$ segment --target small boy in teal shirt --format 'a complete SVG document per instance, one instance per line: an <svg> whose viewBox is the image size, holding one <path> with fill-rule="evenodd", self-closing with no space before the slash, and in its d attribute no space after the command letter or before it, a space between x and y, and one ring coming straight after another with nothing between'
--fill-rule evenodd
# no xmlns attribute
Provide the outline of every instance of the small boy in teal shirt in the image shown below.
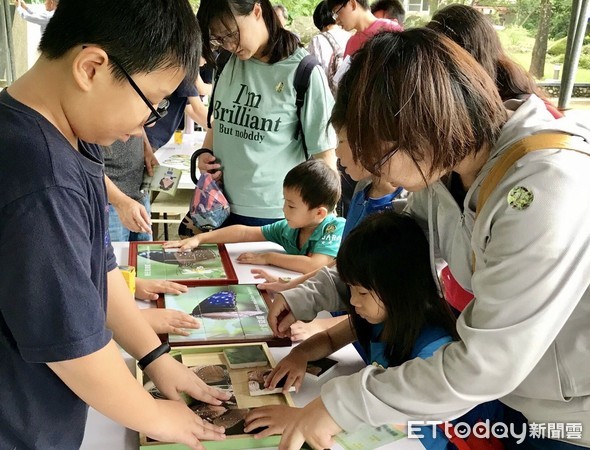
<svg viewBox="0 0 590 450"><path fill-rule="evenodd" d="M283 183L284 204L283 209L285 219L263 227L235 225L201 234L179 241L171 241L164 244L165 249L179 247L183 250L188 250L207 243L226 243L268 241L277 243L285 249L286 254L276 252L256 253L249 252L238 256L238 262L248 264L258 264L271 265L299 272L308 272L330 264L336 257L344 228L345 220L332 214L341 192L339 175L321 160L309 160L298 165L288 172Z"/></svg>

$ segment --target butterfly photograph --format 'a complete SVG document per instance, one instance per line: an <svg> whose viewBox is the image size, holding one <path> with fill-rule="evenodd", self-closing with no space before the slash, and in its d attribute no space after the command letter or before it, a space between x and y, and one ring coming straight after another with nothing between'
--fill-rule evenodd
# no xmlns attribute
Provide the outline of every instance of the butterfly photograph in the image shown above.
<svg viewBox="0 0 590 450"><path fill-rule="evenodd" d="M165 294L159 298L158 307L182 311L195 317L200 323L200 327L196 329L187 329L190 335L186 336L169 334L168 339L171 345L193 345L197 343L220 343L250 341L261 341L280 340L275 338L267 321L269 294L261 292L255 285L229 285L227 286L199 286L189 287L188 292L177 295ZM277 345L290 345L285 342Z"/></svg>

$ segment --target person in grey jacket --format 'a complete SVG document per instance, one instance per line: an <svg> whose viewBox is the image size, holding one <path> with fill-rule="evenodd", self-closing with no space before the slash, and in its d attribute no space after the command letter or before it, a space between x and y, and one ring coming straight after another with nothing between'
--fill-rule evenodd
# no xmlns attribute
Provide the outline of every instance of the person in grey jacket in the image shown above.
<svg viewBox="0 0 590 450"><path fill-rule="evenodd" d="M457 329L462 341L449 344L427 359L412 361L394 368L367 367L355 375L334 379L322 386L321 397L309 404L285 430L280 449L298 448L305 440L315 448L329 447L331 437L342 429L351 431L363 422L374 426L418 420L449 420L460 416L477 404L496 398L522 413L543 439L527 438L528 448L579 448L590 447L590 215L588 197L590 190L590 129L567 118L555 119L538 96L502 103L492 79L462 48L444 37L424 28L377 36L358 52L341 85L337 100L348 105L347 130L354 157L368 169L411 191L407 209L428 232L433 268L435 255L443 257L459 283L476 297L458 317ZM279 296L269 313L269 323L279 333L296 318L307 320L319 310L339 308L338 289L342 287L333 271L323 270L312 282ZM476 207L482 183L501 156L522 138L539 133L557 133L570 136L576 151L552 148L531 152L513 164L496 186L476 218ZM324 299L322 292L333 293Z"/></svg>

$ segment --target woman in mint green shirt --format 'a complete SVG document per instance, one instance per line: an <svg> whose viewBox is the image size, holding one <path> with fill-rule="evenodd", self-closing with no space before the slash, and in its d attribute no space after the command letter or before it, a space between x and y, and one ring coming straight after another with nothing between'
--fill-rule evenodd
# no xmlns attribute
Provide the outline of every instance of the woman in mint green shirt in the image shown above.
<svg viewBox="0 0 590 450"><path fill-rule="evenodd" d="M310 157L324 160L335 169L335 155L336 137L332 128L326 126L334 101L321 66L314 68L301 112L302 135L295 139L295 132L299 121L296 114L294 76L299 63L307 54L294 34L282 28L268 0L202 0L197 15L203 35L203 55L208 62L214 63L213 44L233 53L219 78L213 101L212 128L208 130L203 146L212 151L199 156L200 171L215 171L215 179L222 179L224 191L229 201L232 214L226 223L261 226L283 218L282 182L287 172L305 159L303 147L303 135Z"/></svg>

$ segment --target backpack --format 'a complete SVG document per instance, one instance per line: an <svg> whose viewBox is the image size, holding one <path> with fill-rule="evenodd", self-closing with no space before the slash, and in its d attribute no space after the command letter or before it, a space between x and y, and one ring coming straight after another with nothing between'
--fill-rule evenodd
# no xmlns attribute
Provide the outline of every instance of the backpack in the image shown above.
<svg viewBox="0 0 590 450"><path fill-rule="evenodd" d="M344 53L342 49L332 35L328 32L322 32L321 35L325 37L329 42L332 49L332 53L327 69L327 76L330 89L335 96L338 85L334 78L339 68L342 63L344 57Z"/></svg>
<svg viewBox="0 0 590 450"><path fill-rule="evenodd" d="M306 161L310 157L308 151L303 130L301 119L301 109L304 105L305 95L309 87L311 74L313 69L320 64L316 57L312 55L306 55L300 62L296 70L293 85L296 92L296 99L295 103L298 122L296 128L294 139L298 140L301 133L302 139L302 145ZM214 79L214 83L208 107L207 122L207 126L211 129L211 119L213 112L215 91L217 86L217 82L221 74L224 67L231 57L231 53L224 50L217 56L216 63L217 68Z"/></svg>

